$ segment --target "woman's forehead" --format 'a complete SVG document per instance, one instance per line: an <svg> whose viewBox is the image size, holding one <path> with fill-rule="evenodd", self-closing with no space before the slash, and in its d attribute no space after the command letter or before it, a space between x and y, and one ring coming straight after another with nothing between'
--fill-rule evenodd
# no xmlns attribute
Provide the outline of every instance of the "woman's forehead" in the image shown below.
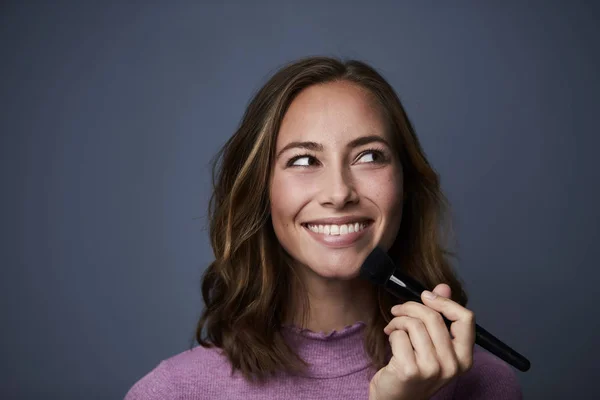
<svg viewBox="0 0 600 400"><path fill-rule="evenodd" d="M323 142L331 146L341 146L362 136L379 135L387 139L385 125L380 107L369 92L355 84L343 82L336 82L319 85L315 85L303 90L293 101L285 114L281 124L277 140L277 149L283 148L290 141L306 141Z"/></svg>

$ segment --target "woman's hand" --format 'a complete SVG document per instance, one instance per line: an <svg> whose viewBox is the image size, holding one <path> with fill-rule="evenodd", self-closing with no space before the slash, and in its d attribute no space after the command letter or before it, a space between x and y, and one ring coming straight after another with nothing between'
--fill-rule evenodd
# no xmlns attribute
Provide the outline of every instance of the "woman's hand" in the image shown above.
<svg viewBox="0 0 600 400"><path fill-rule="evenodd" d="M455 377L469 370L473 362L473 349L475 341L475 313L450 300L451 290L447 284L438 284L433 291L438 296L434 299L428 299L422 294L423 304L411 301L393 307L391 313L395 316L383 330L389 336L392 352L392 357L388 365L377 372L371 381L369 400L417 400L428 399ZM451 336L439 312L451 321Z"/></svg>

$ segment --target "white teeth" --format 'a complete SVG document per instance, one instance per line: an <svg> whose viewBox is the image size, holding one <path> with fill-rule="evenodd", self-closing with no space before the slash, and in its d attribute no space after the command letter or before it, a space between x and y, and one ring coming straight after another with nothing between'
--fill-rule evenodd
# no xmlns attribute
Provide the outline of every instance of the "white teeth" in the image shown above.
<svg viewBox="0 0 600 400"><path fill-rule="evenodd" d="M366 227L367 223L359 223L357 222L353 224L334 225L336 224L328 225L314 225L308 224L307 226L312 232L328 235L344 235L350 233L358 232L362 230Z"/></svg>

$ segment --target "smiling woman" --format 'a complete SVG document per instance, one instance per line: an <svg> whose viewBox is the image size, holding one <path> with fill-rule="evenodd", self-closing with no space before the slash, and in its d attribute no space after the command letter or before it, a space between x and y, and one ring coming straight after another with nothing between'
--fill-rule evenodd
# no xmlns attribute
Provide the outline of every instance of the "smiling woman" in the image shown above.
<svg viewBox="0 0 600 400"><path fill-rule="evenodd" d="M359 85L346 81L334 81L308 87L295 97L282 120L275 146L278 155L271 170L270 193L271 222L278 241L294 261L293 266L308 295L318 307L306 307L307 311L301 319L303 309L293 310L295 324L316 331L329 331L342 328L356 321L370 321L375 305L373 293L367 282L356 281L352 286L349 281L356 278L362 262L376 245L389 249L396 237L402 217L403 182L401 161L391 145L393 137L373 96ZM361 293L364 301L355 305L356 293Z"/></svg>
<svg viewBox="0 0 600 400"><path fill-rule="evenodd" d="M125 399L264 399L287 398L326 399L520 399L520 387L513 371L503 361L474 347L474 314L466 308L467 297L449 262L443 239L446 205L436 172L429 165L397 95L384 78L366 63L311 56L282 67L255 95L244 115L241 125L219 153L213 168L214 191L209 208L211 220L210 236L215 258L203 275L202 292L206 307L197 326L196 339L200 345L163 361L131 388ZM376 246L382 247L406 273L439 295L434 299L423 297L423 304L409 301L392 309L399 299L359 278L360 265ZM440 313L453 322L450 336Z"/></svg>

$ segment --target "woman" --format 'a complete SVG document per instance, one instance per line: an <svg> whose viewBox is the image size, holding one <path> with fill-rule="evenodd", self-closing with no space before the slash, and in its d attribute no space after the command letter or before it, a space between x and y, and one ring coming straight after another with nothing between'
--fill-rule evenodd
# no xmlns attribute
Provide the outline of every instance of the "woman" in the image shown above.
<svg viewBox="0 0 600 400"><path fill-rule="evenodd" d="M498 358L474 347L474 314L466 308L467 298L449 263L441 238L445 202L436 172L430 166L402 106L392 87L373 68L359 61L341 61L321 56L301 59L280 69L259 91L249 105L240 126L221 151L213 169L214 191L210 206L210 236L216 259L203 276L202 291L206 307L196 329L199 346L163 361L130 389L125 399L273 399L278 398L399 400L408 399L521 399L521 391L513 370ZM434 290L437 298L422 297L423 303L399 300L358 277L360 265L377 244L387 250L404 271ZM453 322L450 335L440 313Z"/></svg>

